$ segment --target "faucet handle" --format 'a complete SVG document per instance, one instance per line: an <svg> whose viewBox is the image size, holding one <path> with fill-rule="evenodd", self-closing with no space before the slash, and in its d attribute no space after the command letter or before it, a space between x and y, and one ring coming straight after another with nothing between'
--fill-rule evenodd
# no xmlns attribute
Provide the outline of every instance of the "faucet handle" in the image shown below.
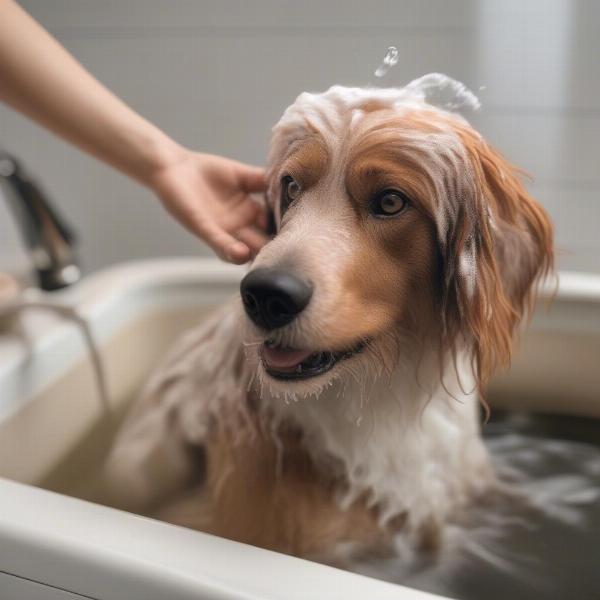
<svg viewBox="0 0 600 600"><path fill-rule="evenodd" d="M0 150L0 181L7 191L6 197L20 227L25 243L29 250L40 287L45 290L53 290L65 287L79 280L82 274L75 255L76 235L34 180L29 177L17 159L5 151Z"/></svg>

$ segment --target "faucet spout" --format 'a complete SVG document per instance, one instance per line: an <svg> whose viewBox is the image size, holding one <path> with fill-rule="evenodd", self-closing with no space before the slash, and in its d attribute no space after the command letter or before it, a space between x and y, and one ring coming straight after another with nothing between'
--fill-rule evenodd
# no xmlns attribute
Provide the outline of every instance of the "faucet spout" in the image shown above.
<svg viewBox="0 0 600 600"><path fill-rule="evenodd" d="M20 228L22 236L30 254L40 287L45 290L56 290L67 286L79 280L81 276L81 271L76 258L76 237L72 230L34 180L29 177L19 161L5 151L0 150L0 183L5 191L6 198Z"/></svg>

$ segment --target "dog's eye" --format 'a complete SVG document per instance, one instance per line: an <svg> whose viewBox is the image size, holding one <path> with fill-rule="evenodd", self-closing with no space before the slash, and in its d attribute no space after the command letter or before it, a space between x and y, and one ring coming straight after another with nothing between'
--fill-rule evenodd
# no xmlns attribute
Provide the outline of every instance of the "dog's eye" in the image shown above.
<svg viewBox="0 0 600 600"><path fill-rule="evenodd" d="M299 184L289 175L282 178L281 187L281 217L283 215L293 201L299 197L301 189Z"/></svg>
<svg viewBox="0 0 600 600"><path fill-rule="evenodd" d="M398 215L408 208L410 202L408 197L403 193L397 190L385 190L374 197L371 203L370 210L371 214L380 218L393 217Z"/></svg>

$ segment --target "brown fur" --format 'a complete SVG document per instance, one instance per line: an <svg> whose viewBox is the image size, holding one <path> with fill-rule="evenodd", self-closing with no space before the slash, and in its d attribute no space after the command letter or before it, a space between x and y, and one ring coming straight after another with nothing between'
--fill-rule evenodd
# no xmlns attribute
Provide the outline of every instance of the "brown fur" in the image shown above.
<svg viewBox="0 0 600 600"><path fill-rule="evenodd" d="M375 282L384 282L394 294L405 287L393 284L405 272L414 275L420 295L398 295L397 302L402 305L419 306L420 315L437 306L431 300L436 294L444 305L446 331L440 349L455 352L457 343L473 343L473 358L480 394L495 369L509 365L515 330L535 300L535 282L553 269L553 235L551 222L546 212L525 189L520 179L521 173L492 148L467 123L432 111L422 110L399 116L390 111L379 111L368 116L362 129L363 134L353 150L347 181L349 193L354 203L360 205L384 187L398 188L411 198L414 208L432 220L434 211L430 201L433 191L432 186L415 161L400 150L391 151L389 142L398 140L400 135L406 135L406 148L410 149L410 130L436 134L443 126L453 129L466 150L475 174L476 187L471 215L463 214L454 230L449 235L452 261L446 260L443 269L454 268L468 239L474 235L477 247L477 281L474 298L469 298L463 283L455 272L444 275L438 272L435 259L436 251L427 242L422 223L420 233L415 234L416 220L406 215L389 226L378 224L378 238L387 236L388 266L396 269L390 272L372 244L362 243L364 260L357 261L357 267L350 276L351 286L382 298L386 295ZM439 285L443 281L449 282L448 289L441 289Z"/></svg>
<svg viewBox="0 0 600 600"><path fill-rule="evenodd" d="M319 179L326 173L329 163L329 157L327 149L324 142L320 136L315 135L303 140L301 144L294 146L287 158L284 165L284 169L300 184L303 190L307 189L316 184Z"/></svg>
<svg viewBox="0 0 600 600"><path fill-rule="evenodd" d="M172 505L158 516L162 519L234 540L293 555L332 563L340 566L344 565L343 544L353 544L363 552L370 554L383 552L391 538L391 534L402 526L403 517L397 517L383 529L377 525L378 507L368 508L365 499L361 498L346 510L340 510L336 495L344 490L344 481L317 468L302 446L300 432L287 428L280 431L281 453L270 433L265 431L255 421L255 429L247 435L231 435L221 430L214 430L207 443L207 477L202 490L195 491L182 501ZM342 544L339 556L332 561L332 549Z"/></svg>
<svg viewBox="0 0 600 600"><path fill-rule="evenodd" d="M536 293L535 282L553 269L553 232L551 222L546 212L525 189L520 179L520 172L470 128L463 125L453 124L470 156L477 178L481 201L476 207L476 232L469 232L467 222L463 221L455 236L454 252L458 253L468 235L476 233L478 241L478 283L474 299L467 298L457 279L450 294L454 296L454 307L462 306L461 327L474 342L473 354L480 391L497 368L508 366L516 328L533 304ZM490 211L494 225L490 222L486 210ZM514 261L518 256L520 263Z"/></svg>
<svg viewBox="0 0 600 600"><path fill-rule="evenodd" d="M441 293L440 285L441 275L435 228L428 214L423 210L421 198L426 198L428 193L426 182L414 170L391 158L389 152L379 148L374 151L368 149L354 158L347 176L346 184L353 201L363 207L368 206L370 200L378 192L387 188L400 189L411 199L411 205L399 218L386 221L369 218L363 219L357 238L357 256L345 279L346 287L364 299L363 313L372 311L372 306L383 306L387 319L380 327L379 333L398 326L404 331L411 331L416 337L434 334L436 318L439 314Z"/></svg>

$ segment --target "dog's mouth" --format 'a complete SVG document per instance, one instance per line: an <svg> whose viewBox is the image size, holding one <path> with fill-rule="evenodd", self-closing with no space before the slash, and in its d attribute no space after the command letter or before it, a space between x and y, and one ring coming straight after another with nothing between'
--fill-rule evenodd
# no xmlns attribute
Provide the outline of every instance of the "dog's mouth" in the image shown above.
<svg viewBox="0 0 600 600"><path fill-rule="evenodd" d="M338 351L315 351L280 347L268 341L263 344L260 352L261 360L266 372L273 378L283 380L299 380L306 379L320 375L330 370L339 362L349 358L362 351L368 343L363 340L350 350Z"/></svg>

